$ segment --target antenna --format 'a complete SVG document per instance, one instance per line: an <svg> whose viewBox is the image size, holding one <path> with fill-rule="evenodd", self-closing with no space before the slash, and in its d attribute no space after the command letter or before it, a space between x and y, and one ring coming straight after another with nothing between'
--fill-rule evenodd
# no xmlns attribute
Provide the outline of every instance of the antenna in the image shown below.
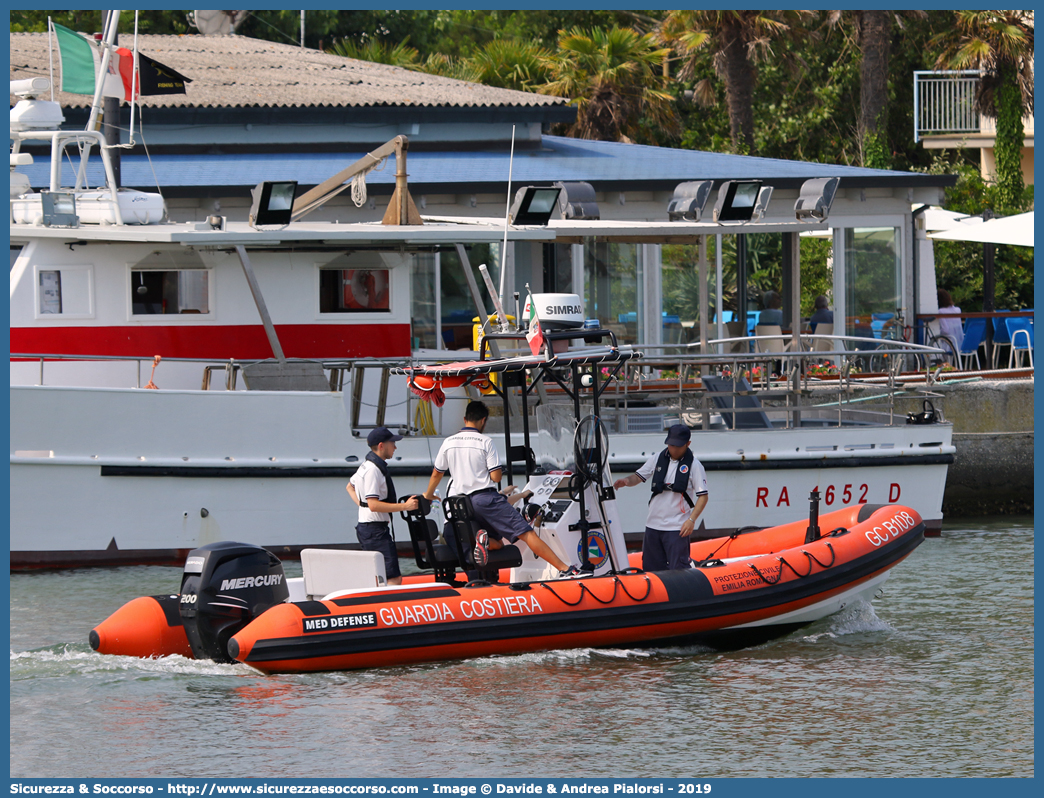
<svg viewBox="0 0 1044 798"><path fill-rule="evenodd" d="M513 123L512 132L511 147L509 161L509 172L507 198L505 215L504 238L504 242L502 250L500 282L498 297L503 297L504 293L504 287L507 263L508 228L511 202L511 188L513 164L513 155L515 139L515 126ZM506 325L506 317L502 317Z"/></svg>

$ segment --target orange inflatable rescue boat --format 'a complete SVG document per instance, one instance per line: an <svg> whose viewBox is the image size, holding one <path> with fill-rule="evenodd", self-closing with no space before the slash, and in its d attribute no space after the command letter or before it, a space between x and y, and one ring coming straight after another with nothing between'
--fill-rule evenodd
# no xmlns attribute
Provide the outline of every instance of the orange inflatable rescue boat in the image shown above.
<svg viewBox="0 0 1044 798"><path fill-rule="evenodd" d="M924 523L914 510L901 506L856 505L804 521L692 543L691 551L696 567L680 571L642 572L638 553L602 574L576 579L509 581L514 570L501 571L501 583L463 578L432 581L432 576L409 577L403 586L357 586L291 602L291 585L274 554L249 544L217 543L193 551L186 563L180 594L135 599L89 633L92 648L103 653L152 657L172 654L241 662L266 673L329 671L565 648L671 644L694 641L731 648L763 642L832 614L856 600L870 600L890 571L923 541Z"/></svg>

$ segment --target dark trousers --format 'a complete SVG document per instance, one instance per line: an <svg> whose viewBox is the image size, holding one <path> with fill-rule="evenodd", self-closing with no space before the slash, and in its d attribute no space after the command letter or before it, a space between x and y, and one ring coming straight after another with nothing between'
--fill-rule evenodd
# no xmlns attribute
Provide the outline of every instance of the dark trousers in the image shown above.
<svg viewBox="0 0 1044 798"><path fill-rule="evenodd" d="M690 567L690 537L681 537L679 530L669 531L656 530L646 526L642 549L643 563L643 570L649 571L686 569Z"/></svg>
<svg viewBox="0 0 1044 798"><path fill-rule="evenodd" d="M362 548L367 551L378 551L384 556L387 579L401 576L395 544L390 531L390 525L385 522L359 522L356 527L357 537Z"/></svg>

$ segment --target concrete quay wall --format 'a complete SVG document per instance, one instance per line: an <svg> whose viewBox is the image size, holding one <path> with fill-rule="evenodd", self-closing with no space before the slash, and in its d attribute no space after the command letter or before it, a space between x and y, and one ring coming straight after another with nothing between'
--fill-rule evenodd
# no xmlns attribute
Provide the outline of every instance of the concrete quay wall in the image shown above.
<svg viewBox="0 0 1044 798"><path fill-rule="evenodd" d="M943 503L944 514L949 517L1022 513L1033 513L1034 442L1034 384L1032 379L982 381L933 386L932 391L943 395L942 404L944 418L954 424L953 442L956 449L955 462L949 467Z"/></svg>
<svg viewBox="0 0 1044 798"><path fill-rule="evenodd" d="M965 516L1031 513L1033 509L1034 439L1034 384L1032 379L984 380L936 384L927 389L943 398L930 400L942 413L944 419L953 423L953 443L956 449L955 462L949 467L943 503L944 516ZM897 398L895 407L898 415L922 411L923 398L910 397Z"/></svg>

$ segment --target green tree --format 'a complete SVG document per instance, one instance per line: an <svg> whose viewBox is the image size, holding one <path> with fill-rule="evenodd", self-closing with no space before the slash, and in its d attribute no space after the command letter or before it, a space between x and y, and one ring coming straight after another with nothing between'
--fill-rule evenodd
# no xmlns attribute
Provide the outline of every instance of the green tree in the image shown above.
<svg viewBox="0 0 1044 798"><path fill-rule="evenodd" d="M983 273L983 244L972 242L934 241L934 249L937 284L950 292L956 304L967 310L982 308L984 296ZM970 163L963 153L951 154L939 153L926 171L935 174L958 174L957 184L946 190L944 204L947 209L970 215L980 215L984 210L997 206L1000 187L983 180L977 163ZM1016 310L1034 306L1033 248L997 245L995 249L994 269L995 283L995 307Z"/></svg>
<svg viewBox="0 0 1044 798"><path fill-rule="evenodd" d="M349 58L407 68L414 68L419 66L420 58L418 50L408 45L406 40L393 45L379 39L370 38L361 43L348 39L340 39L327 51L333 54Z"/></svg>
<svg viewBox="0 0 1044 798"><path fill-rule="evenodd" d="M1023 116L1033 112L1033 80L1032 69L1034 45L1033 13L1029 11L956 11L954 27L934 37L932 44L941 49L936 62L938 68L975 69L981 72L976 102L979 112L996 120L996 153L999 212L1010 213L1023 208L1025 191L1021 165L1021 153L1024 142Z"/></svg>
<svg viewBox="0 0 1044 798"><path fill-rule="evenodd" d="M557 49L546 62L552 79L538 89L541 93L568 98L578 105L578 120L567 129L567 134L579 138L610 141L634 141L638 136L643 119L672 136L679 131L673 96L662 89L664 80L656 75L669 51L658 47L652 34L641 34L632 29L615 27L610 29L572 29L561 33Z"/></svg>
<svg viewBox="0 0 1044 798"><path fill-rule="evenodd" d="M660 40L673 46L683 59L681 77L695 77L697 66L696 56L706 48L712 49L714 73L724 79L733 151L755 155L755 129L753 96L757 73L756 62L773 55L773 40L788 35L798 35L802 30L797 23L812 16L810 11L713 11L681 10L668 12L657 32ZM693 94L702 103L709 106L716 98L710 79L704 78L696 83Z"/></svg>

